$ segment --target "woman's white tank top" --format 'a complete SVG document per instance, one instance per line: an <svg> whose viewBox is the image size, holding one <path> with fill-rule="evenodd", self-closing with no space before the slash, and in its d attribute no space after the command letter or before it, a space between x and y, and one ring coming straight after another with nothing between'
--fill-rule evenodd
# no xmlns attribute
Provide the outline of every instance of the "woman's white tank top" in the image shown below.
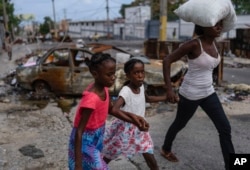
<svg viewBox="0 0 250 170"><path fill-rule="evenodd" d="M219 65L220 61L220 56L214 43L214 46L218 54L218 58L215 58L206 53L203 49L202 44L200 39L197 39L199 42L201 48L201 52L200 56L194 59L188 59L188 70L184 78L180 88L179 93L186 98L190 100L196 100L204 98L214 93L213 80L213 69Z"/></svg>

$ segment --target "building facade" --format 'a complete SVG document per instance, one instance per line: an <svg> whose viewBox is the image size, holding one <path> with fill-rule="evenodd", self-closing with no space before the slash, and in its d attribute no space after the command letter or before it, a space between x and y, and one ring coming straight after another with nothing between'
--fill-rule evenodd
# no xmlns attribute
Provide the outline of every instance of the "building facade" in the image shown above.
<svg viewBox="0 0 250 170"><path fill-rule="evenodd" d="M69 22L69 33L72 38L87 38L94 35L96 33L101 37L105 37L109 32L112 38L125 40L134 39L140 39L144 40L152 38L158 38L160 25L159 21L151 21L150 18L151 18L150 7L148 6L140 6L136 7L132 7L125 10L125 19L120 19L110 20L108 25L107 20L91 21L87 21ZM167 27L166 31L167 35L167 40L173 40L175 39L180 40L184 40L189 39L192 37L194 29L194 24L190 22L186 22L182 20L167 22ZM237 17L237 21L234 29L226 33L223 33L222 38L236 38L236 29L241 28L250 28L250 15L241 15Z"/></svg>
<svg viewBox="0 0 250 170"><path fill-rule="evenodd" d="M99 37L104 37L108 35L108 33L111 34L113 34L114 30L114 20L110 20L108 24L107 20L90 20L88 21L79 21L69 22L68 27L69 25L69 32L68 30L69 35L73 38L85 38L92 37L96 34L98 34Z"/></svg>
<svg viewBox="0 0 250 170"><path fill-rule="evenodd" d="M145 22L151 18L150 10L150 6L140 6L136 7L126 8L125 13L125 19L117 18L118 19L109 20L109 22L106 20L101 20L79 21L72 21L68 23L69 27L69 32L68 30L69 35L73 38L86 38L94 36L96 33L100 37L105 37L109 34L110 34L112 38L119 39L144 39L145 37Z"/></svg>

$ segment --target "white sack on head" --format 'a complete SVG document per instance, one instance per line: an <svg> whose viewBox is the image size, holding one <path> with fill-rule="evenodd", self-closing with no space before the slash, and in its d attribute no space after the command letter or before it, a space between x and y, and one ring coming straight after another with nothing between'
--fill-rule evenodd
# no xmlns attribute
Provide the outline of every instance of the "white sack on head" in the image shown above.
<svg viewBox="0 0 250 170"><path fill-rule="evenodd" d="M236 20L236 16L234 8L231 2L231 0L189 0L183 4L178 8L174 11L175 14L185 21L189 22L193 22L194 24L199 25L204 27L208 27L215 26L215 25L218 21L223 20L223 32L226 32L234 28Z"/></svg>

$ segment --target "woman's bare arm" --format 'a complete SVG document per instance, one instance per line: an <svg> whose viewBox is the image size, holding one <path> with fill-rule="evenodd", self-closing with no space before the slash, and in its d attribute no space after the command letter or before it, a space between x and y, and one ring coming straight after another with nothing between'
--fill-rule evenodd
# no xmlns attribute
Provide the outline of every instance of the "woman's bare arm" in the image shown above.
<svg viewBox="0 0 250 170"><path fill-rule="evenodd" d="M187 42L182 45L177 49L163 59L163 71L164 81L166 85L167 91L167 100L172 103L175 103L177 99L175 94L172 89L170 73L171 71L171 64L176 61L179 60L184 56L192 54L193 50L195 50L197 47L197 40L192 40L188 42Z"/></svg>

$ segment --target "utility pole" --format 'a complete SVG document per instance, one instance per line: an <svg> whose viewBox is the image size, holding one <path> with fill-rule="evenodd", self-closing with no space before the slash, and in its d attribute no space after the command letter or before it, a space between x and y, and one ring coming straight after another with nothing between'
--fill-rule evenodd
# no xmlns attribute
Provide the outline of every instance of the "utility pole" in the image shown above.
<svg viewBox="0 0 250 170"><path fill-rule="evenodd" d="M57 37L57 32L56 21L55 8L54 0L52 0L53 16L54 18L54 35L56 39Z"/></svg>
<svg viewBox="0 0 250 170"><path fill-rule="evenodd" d="M167 23L167 0L160 0L160 35L159 40L162 41L166 41L167 37L166 33Z"/></svg>
<svg viewBox="0 0 250 170"><path fill-rule="evenodd" d="M106 5L107 3L106 7L107 17L107 37L109 40L110 36L110 25L109 12L109 0L106 0Z"/></svg>
<svg viewBox="0 0 250 170"><path fill-rule="evenodd" d="M5 0L2 0L3 12L3 18L4 22L5 30L8 31L8 17L6 11L6 7Z"/></svg>
<svg viewBox="0 0 250 170"><path fill-rule="evenodd" d="M64 7L63 11L64 13L64 18L66 21L67 18L67 14L66 16L67 11Z"/></svg>
<svg viewBox="0 0 250 170"><path fill-rule="evenodd" d="M168 49L166 45L167 33L166 35L167 23L167 0L160 0L160 31L158 47L158 58L163 59L166 55L168 53Z"/></svg>

